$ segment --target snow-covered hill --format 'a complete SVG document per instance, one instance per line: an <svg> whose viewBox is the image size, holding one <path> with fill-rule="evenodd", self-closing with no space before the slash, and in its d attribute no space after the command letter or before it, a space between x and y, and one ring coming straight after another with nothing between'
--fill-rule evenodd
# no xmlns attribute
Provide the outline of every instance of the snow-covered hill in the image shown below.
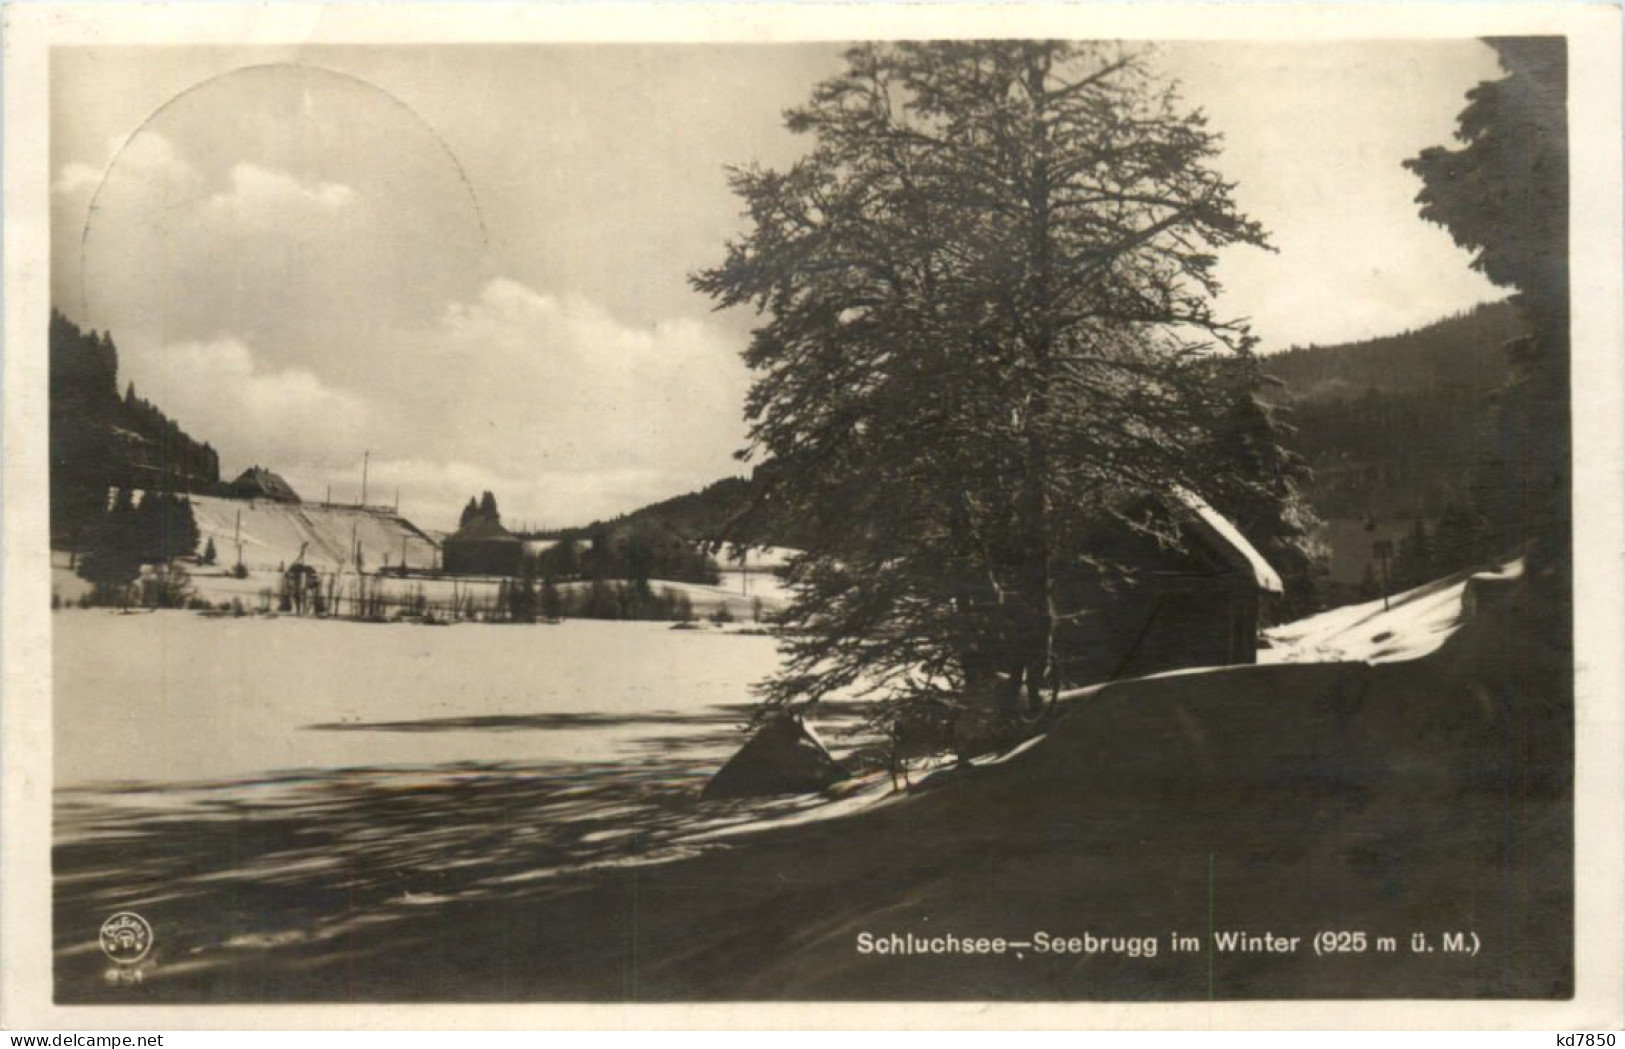
<svg viewBox="0 0 1625 1049"><path fill-rule="evenodd" d="M239 536L243 563L251 569L273 569L297 560L303 545L305 561L322 569L348 561L352 543L359 545L365 566L375 568L386 562L430 569L436 564L436 548L429 536L403 517L385 510L315 504L193 496L191 502L200 534L199 552L212 537L220 565L235 563Z"/></svg>
<svg viewBox="0 0 1625 1049"><path fill-rule="evenodd" d="M1259 663L1290 663L1348 661L1379 663L1415 659L1432 653L1444 643L1461 622L1464 590L1474 576L1511 581L1522 575L1522 560L1514 560L1487 572L1461 572L1391 596L1386 603L1381 599L1336 608L1265 631L1271 647L1260 652Z"/></svg>

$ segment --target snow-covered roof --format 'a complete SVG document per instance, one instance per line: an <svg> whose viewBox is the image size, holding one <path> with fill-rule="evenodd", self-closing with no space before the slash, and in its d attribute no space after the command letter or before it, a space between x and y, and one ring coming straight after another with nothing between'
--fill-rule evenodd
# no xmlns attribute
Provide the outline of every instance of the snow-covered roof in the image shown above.
<svg viewBox="0 0 1625 1049"><path fill-rule="evenodd" d="M1174 494L1216 538L1232 550L1239 560L1247 565L1259 589L1271 593L1280 594L1285 591L1281 578L1269 563L1229 520L1215 510L1201 497L1186 489L1176 487Z"/></svg>
<svg viewBox="0 0 1625 1049"><path fill-rule="evenodd" d="M285 479L268 469L255 465L241 473L232 483L232 487L236 492L251 494L258 492L270 498L291 502L301 501L298 494Z"/></svg>

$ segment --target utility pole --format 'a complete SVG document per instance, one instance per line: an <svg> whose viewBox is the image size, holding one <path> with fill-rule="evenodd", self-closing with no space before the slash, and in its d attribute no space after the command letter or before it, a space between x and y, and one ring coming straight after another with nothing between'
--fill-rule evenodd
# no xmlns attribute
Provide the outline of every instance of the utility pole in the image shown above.
<svg viewBox="0 0 1625 1049"><path fill-rule="evenodd" d="M366 506L367 498L367 487L368 465L370 457L370 450L366 450L364 455L362 485L361 504Z"/></svg>
<svg viewBox="0 0 1625 1049"><path fill-rule="evenodd" d="M1373 545L1373 553L1382 566L1382 584L1384 611L1388 611L1390 607L1391 573L1390 565L1394 555L1394 546L1391 540L1377 540Z"/></svg>

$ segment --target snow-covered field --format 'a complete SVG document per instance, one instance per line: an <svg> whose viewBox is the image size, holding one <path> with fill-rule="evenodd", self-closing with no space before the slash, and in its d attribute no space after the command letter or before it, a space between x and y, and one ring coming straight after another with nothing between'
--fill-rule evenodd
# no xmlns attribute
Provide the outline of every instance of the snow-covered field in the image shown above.
<svg viewBox="0 0 1625 1049"><path fill-rule="evenodd" d="M663 747L694 757L726 758L751 698L750 685L775 669L774 639L709 629L674 630L666 623L571 620L555 625L377 625L290 617L207 618L192 613L74 610L54 615L55 777L59 787L135 780L149 783L240 782L310 770L488 763L609 762L648 756Z"/></svg>
<svg viewBox="0 0 1625 1049"><path fill-rule="evenodd" d="M135 909L163 928L169 949L159 977L231 970L256 952L399 922L422 907L516 891L599 868L664 862L710 848L731 833L772 824L835 816L893 801L887 776L877 772L851 782L841 798L780 798L755 803L701 802L704 781L743 743L752 685L778 666L775 639L744 627L571 620L556 625L372 624L282 616L210 617L190 612L66 609L53 614L55 841L59 957L77 990L96 986L99 951L80 924L112 909ZM870 743L859 706L834 704L816 726L838 757Z"/></svg>
<svg viewBox="0 0 1625 1049"><path fill-rule="evenodd" d="M587 763L635 760L662 752L719 763L737 746L754 684L775 670L778 659L774 639L738 629L673 630L668 623L571 620L551 625L382 625L291 617L210 618L191 613L69 609L53 615L57 785L70 789L110 783L240 783L337 768L418 768L466 763ZM1443 643L1459 622L1465 574L1381 600L1340 608L1270 630L1260 663L1350 661L1384 662L1423 657ZM724 601L741 620L749 620L751 597L768 596L768 609L783 603L772 576L750 572L745 587L660 583L689 593L701 615ZM267 582L198 571L193 577L207 595L251 597ZM436 601L497 584L450 580L408 581Z"/></svg>

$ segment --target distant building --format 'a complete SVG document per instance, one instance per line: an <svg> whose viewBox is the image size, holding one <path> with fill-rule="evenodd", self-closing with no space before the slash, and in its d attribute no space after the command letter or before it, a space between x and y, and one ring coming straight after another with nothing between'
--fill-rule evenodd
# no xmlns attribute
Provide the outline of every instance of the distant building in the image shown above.
<svg viewBox="0 0 1625 1049"><path fill-rule="evenodd" d="M230 495L237 498L262 499L290 503L301 503L300 497L286 480L269 470L256 465L249 468L229 484Z"/></svg>
<svg viewBox="0 0 1625 1049"><path fill-rule="evenodd" d="M1114 558L1133 567L1133 584L1085 597L1081 604L1093 611L1062 631L1061 644L1068 678L1080 684L1192 667L1256 663L1263 612L1269 599L1284 592L1280 576L1234 525L1193 493L1179 492L1170 497L1149 501L1164 520L1177 526L1184 548L1165 545L1148 536L1119 532L1110 537Z"/></svg>
<svg viewBox="0 0 1625 1049"><path fill-rule="evenodd" d="M448 574L516 576L520 574L525 556L524 542L501 525L500 520L476 514L442 543L442 568Z"/></svg>

